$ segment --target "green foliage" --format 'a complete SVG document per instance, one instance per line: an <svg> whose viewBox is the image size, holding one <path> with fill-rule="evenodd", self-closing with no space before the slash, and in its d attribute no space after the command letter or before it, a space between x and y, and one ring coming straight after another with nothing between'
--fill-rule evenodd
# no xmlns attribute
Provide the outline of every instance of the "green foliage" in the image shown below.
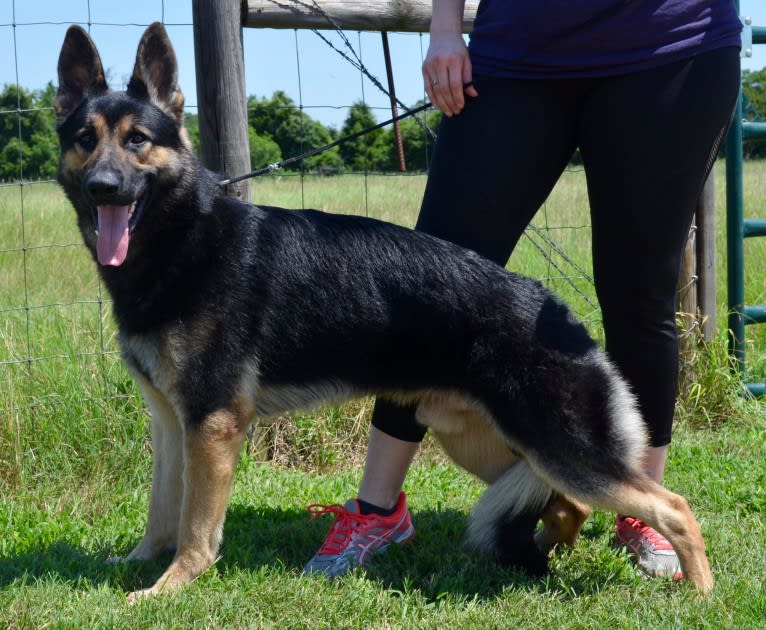
<svg viewBox="0 0 766 630"><path fill-rule="evenodd" d="M198 155L200 152L200 141L199 118L197 114L185 114L184 119L184 124L195 151Z"/></svg>
<svg viewBox="0 0 766 630"><path fill-rule="evenodd" d="M282 154L279 146L270 136L258 134L253 127L248 127L248 133L250 152L251 166L254 170L282 160Z"/></svg>
<svg viewBox="0 0 766 630"><path fill-rule="evenodd" d="M352 104L339 132L313 119L283 91L275 91L271 97L249 96L248 101L249 142L252 168L257 168L292 157L371 127L378 123L370 108L362 102ZM0 93L0 180L55 178L58 148L52 104L56 88L50 83L42 90L33 91L7 84ZM292 170L314 171L319 173L356 172L398 172L400 168L398 152L393 125L371 132L292 166ZM399 122L407 172L427 172L434 147L434 138L423 127L436 131L441 115L437 110L431 110L418 115L418 120L407 118ZM748 70L743 71L743 90L746 97L745 117L751 120L766 119L766 69L756 71ZM197 115L187 114L184 121L196 152L200 149L199 119ZM746 158L766 158L766 142L747 141L744 147ZM572 164L580 164L579 152L573 156ZM423 104L419 100L412 108Z"/></svg>
<svg viewBox="0 0 766 630"><path fill-rule="evenodd" d="M745 108L744 115L745 119L753 121L766 122L766 68L756 71L744 70L742 77L742 87L745 98ZM761 158L766 157L766 142L760 141L746 141L743 148L745 157L750 158Z"/></svg>
<svg viewBox="0 0 766 630"><path fill-rule="evenodd" d="M281 151L282 158L291 157L328 143L335 139L334 131L313 120L304 112L283 92L278 91L270 98L249 97L248 102L249 124L258 136L272 139ZM319 155L305 160L302 169L325 172L342 168L357 172L366 171L399 172L399 161L393 126L377 129ZM434 139L423 127L435 130L438 126L441 115L438 111L430 111L419 115L420 122L410 117L400 122L407 171L426 172L433 149ZM368 105L357 101L351 107L338 135L342 138L372 127L378 123ZM270 160L254 160L253 165L262 166ZM421 105L422 101L415 104L413 108Z"/></svg>
<svg viewBox="0 0 766 630"><path fill-rule="evenodd" d="M341 145L340 150L346 167L354 171L364 171L397 172L401 169L394 125L390 125L385 128L379 129ZM417 119L410 117L399 122L406 170L410 172L427 172L434 145L434 138L425 128L435 131L438 127L441 116L440 112L433 110L418 115ZM340 134L342 138L374 126L377 122L368 106L358 101L351 108ZM424 103L420 101L411 107L416 108Z"/></svg>
<svg viewBox="0 0 766 630"><path fill-rule="evenodd" d="M0 94L0 153L0 180L55 178L58 158L58 141L55 130L55 117L52 110L55 88L50 82L44 90L32 91L7 84ZM283 91L277 91L269 98L248 97L249 128L248 132L252 167L257 168L292 157L332 142L339 134L306 114ZM293 170L303 170L334 174L342 170L359 171L398 172L399 162L393 127L383 129L377 129L293 166ZM413 118L400 122L408 172L426 171L433 141ZM342 126L340 136L351 135L372 127L378 122L367 105L358 101L352 105ZM184 123L196 152L200 149L199 118L194 114L186 114ZM438 125L439 113L433 110L420 118L433 130Z"/></svg>
<svg viewBox="0 0 766 630"><path fill-rule="evenodd" d="M383 128L379 128L340 145L339 150L347 169L358 172L365 171L383 170L386 160L385 145L383 141L387 135ZM346 137L359 133L376 125L377 121L368 105L361 102L355 102L351 107L340 132L340 137Z"/></svg>
<svg viewBox="0 0 766 630"><path fill-rule="evenodd" d="M766 68L756 71L748 70L744 70L742 74L742 82L743 90L755 110L748 118L752 119L759 115L766 122Z"/></svg>
<svg viewBox="0 0 766 630"><path fill-rule="evenodd" d="M282 160L281 153L279 147L270 137L257 134L253 128L249 127L248 132L251 161L251 167L255 169L268 164ZM200 141L199 116L192 114L186 114L184 118L184 123L188 134L196 153L199 154L201 146Z"/></svg>
<svg viewBox="0 0 766 630"><path fill-rule="evenodd" d="M435 110L428 110L423 114L418 115L420 122L411 117L401 121L400 126L407 171L418 171L427 172L434 147L434 138L423 126L435 132L438 128L442 113ZM387 158L384 170L391 171L399 171L399 165L398 155L393 130L392 129L387 144ZM418 101L412 108L422 105L422 101Z"/></svg>
<svg viewBox="0 0 766 630"><path fill-rule="evenodd" d="M308 150L330 143L333 139L331 132L320 123L312 119L299 108L291 98L281 91L276 91L270 99L253 97L248 97L248 114L249 124L259 136L270 138L277 144L283 156L294 157ZM341 169L342 161L337 147L307 159L294 168L305 170L317 170L324 171Z"/></svg>
<svg viewBox="0 0 766 630"><path fill-rule="evenodd" d="M55 88L49 83L43 90L31 91L12 85L5 85L0 93L0 147L0 179L46 179L55 177L58 158L58 143L55 131L55 117L52 109Z"/></svg>

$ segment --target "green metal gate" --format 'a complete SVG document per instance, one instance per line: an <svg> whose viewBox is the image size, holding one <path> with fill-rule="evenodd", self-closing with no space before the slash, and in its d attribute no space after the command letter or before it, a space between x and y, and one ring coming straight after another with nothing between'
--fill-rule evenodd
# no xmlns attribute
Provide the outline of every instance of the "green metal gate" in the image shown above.
<svg viewBox="0 0 766 630"><path fill-rule="evenodd" d="M745 359L745 326L755 324L766 323L766 305L750 305L745 302L745 268L744 243L746 238L766 236L766 219L744 219L743 163L743 141L747 139L766 140L766 122L749 122L743 119L743 95L741 90L726 143L726 175L728 306L729 310L728 323L730 334L729 349L738 366L740 372L746 380ZM766 43L766 27L754 27L746 21L743 36L743 51L746 55L753 45ZM766 382L746 383L745 387L753 396L766 396Z"/></svg>

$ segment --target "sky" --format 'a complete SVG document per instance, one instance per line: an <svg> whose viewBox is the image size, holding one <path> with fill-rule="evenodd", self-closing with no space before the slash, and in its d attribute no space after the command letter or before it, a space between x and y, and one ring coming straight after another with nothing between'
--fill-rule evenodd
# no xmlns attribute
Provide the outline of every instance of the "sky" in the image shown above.
<svg viewBox="0 0 766 630"><path fill-rule="evenodd" d="M189 112L197 112L191 0L0 0L0 85L17 83L28 89L43 88L48 81L56 82L56 63L64 35L69 23L91 24L90 33L98 48L112 88L123 88L131 74L137 44L146 25L154 21L165 22L179 61L179 81ZM314 33L306 30L278 29L245 29L243 36L247 95L270 96L277 90L283 90L311 116L325 124L340 128L351 104L362 99L373 109L380 121L390 116L388 97ZM428 34L391 34L389 38L395 86L398 98L408 106L424 98L420 66L428 46ZM346 32L347 37L372 75L386 86L386 75L380 33ZM755 25L766 26L766 0L740 0L741 15L752 17ZM766 45L754 47L753 58L743 60L743 68L758 69L766 67ZM339 49L346 49L342 39L332 31L322 31Z"/></svg>

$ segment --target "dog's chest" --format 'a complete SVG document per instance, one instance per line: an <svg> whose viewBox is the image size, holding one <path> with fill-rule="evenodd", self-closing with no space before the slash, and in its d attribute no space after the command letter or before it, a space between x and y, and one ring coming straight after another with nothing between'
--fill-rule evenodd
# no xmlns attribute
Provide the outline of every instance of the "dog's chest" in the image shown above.
<svg viewBox="0 0 766 630"><path fill-rule="evenodd" d="M178 380L178 358L174 356L171 346L163 336L155 334L120 334L119 340L124 362L129 371L144 378L150 382L152 386L168 395L175 391Z"/></svg>

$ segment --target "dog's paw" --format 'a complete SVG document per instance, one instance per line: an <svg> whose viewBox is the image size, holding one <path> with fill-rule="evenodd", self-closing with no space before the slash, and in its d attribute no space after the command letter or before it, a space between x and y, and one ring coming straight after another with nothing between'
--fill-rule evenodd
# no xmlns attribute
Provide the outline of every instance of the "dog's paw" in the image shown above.
<svg viewBox="0 0 766 630"><path fill-rule="evenodd" d="M154 596L156 593L153 589L143 589L135 591L128 593L127 597L127 601L130 606L134 605L140 601Z"/></svg>
<svg viewBox="0 0 766 630"><path fill-rule="evenodd" d="M112 566L124 563L127 561L127 558L123 556L108 556L106 560L105 559L105 564Z"/></svg>
<svg viewBox="0 0 766 630"><path fill-rule="evenodd" d="M516 547L511 550L507 550L498 556L498 561L503 565L518 569L524 572L529 576L533 578L537 578L542 577L548 574L549 570L548 556L544 553L534 544L530 544L522 547Z"/></svg>

